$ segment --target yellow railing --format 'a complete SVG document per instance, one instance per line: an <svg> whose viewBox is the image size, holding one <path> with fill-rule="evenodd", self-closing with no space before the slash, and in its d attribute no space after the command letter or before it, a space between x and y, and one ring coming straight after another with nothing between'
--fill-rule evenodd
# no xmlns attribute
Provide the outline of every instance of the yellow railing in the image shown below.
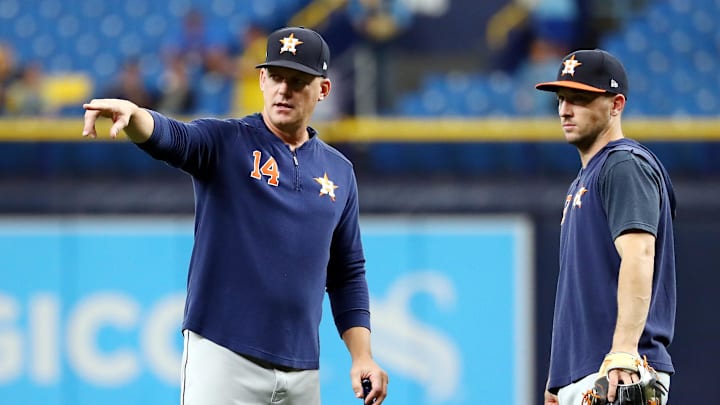
<svg viewBox="0 0 720 405"><path fill-rule="evenodd" d="M450 119L434 119L379 118L375 119L353 119L312 123L325 141L333 143L352 142L366 143L371 142L481 142L532 141L543 142L562 141L563 137L558 120L554 118L540 119L482 119L472 120ZM625 135L638 140L651 141L720 141L720 119L625 119L623 125ZM26 119L0 119L0 142L22 141L33 142L63 142L82 141L82 117L77 118L51 119L32 118ZM97 129L101 140L109 140L107 135L110 126L108 120L103 120L98 123Z"/></svg>

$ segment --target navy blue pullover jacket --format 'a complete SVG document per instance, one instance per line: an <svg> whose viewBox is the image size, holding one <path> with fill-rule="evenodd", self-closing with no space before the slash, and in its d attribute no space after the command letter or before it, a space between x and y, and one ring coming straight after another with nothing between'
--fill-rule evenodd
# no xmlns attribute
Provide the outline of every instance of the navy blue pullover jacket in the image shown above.
<svg viewBox="0 0 720 405"><path fill-rule="evenodd" d="M194 244L189 268L183 329L189 329L212 341L237 353L261 359L279 366L301 369L317 369L319 365L319 327L325 290L328 292L335 323L340 334L354 325L370 328L369 300L359 226L359 214L356 179L352 165L342 154L319 139L315 130L309 127L310 139L294 152L267 128L259 113L239 119L199 119L186 124L151 111L155 127L150 139L138 146L154 157L192 175L195 197L195 219Z"/></svg>

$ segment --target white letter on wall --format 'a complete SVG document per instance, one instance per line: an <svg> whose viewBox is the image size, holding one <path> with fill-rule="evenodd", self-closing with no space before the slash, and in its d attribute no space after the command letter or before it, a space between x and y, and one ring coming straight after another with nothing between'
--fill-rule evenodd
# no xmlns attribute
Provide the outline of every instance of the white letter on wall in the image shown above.
<svg viewBox="0 0 720 405"><path fill-rule="evenodd" d="M178 352L174 343L175 338L182 340L180 328L182 323L184 306L184 292L163 297L154 307L152 312L148 315L142 335L142 346L149 366L160 379L173 386L179 385L182 356L182 352Z"/></svg>
<svg viewBox="0 0 720 405"><path fill-rule="evenodd" d="M139 306L133 299L119 293L96 293L80 302L68 320L67 335L69 362L73 365L79 376L92 383L107 386L120 386L137 377L140 371L137 356L131 349L117 349L111 353L102 353L98 347L98 331L105 326L112 326L119 329L128 329L136 325L140 311Z"/></svg>
<svg viewBox="0 0 720 405"><path fill-rule="evenodd" d="M21 374L22 358L22 338L20 332L7 325L16 325L19 315L19 304L11 297L6 295L0 294L0 384L8 382L17 377Z"/></svg>
<svg viewBox="0 0 720 405"><path fill-rule="evenodd" d="M30 367L30 375L40 384L50 385L58 381L59 376L59 346L58 342L61 338L59 314L59 306L57 297L48 293L40 293L31 297L29 301L29 328L31 356Z"/></svg>

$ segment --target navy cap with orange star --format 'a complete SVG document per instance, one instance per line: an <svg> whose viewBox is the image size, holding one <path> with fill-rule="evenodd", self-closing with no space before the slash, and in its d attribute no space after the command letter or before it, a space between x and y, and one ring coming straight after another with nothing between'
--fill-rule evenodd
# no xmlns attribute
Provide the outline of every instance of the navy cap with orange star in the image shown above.
<svg viewBox="0 0 720 405"><path fill-rule="evenodd" d="M560 88L569 88L599 93L624 94L627 98L628 84L626 71L618 59L606 51L599 49L591 50L578 50L565 56L558 71L556 81L535 84L535 89L555 92Z"/></svg>
<svg viewBox="0 0 720 405"><path fill-rule="evenodd" d="M317 76L327 77L330 55L329 47L320 34L310 29L302 27L285 27L271 33L268 38L265 62L255 66L261 68L273 66L282 67L293 69Z"/></svg>

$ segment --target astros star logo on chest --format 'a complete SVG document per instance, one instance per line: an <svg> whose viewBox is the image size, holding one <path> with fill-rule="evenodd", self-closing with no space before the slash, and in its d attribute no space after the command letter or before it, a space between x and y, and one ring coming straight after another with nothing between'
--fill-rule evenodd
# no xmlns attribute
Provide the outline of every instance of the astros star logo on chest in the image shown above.
<svg viewBox="0 0 720 405"><path fill-rule="evenodd" d="M325 172L323 177L317 177L313 179L321 185L319 196L328 195L334 203L335 200L335 195L334 190L340 187L335 185L333 181L329 179L327 173Z"/></svg>

